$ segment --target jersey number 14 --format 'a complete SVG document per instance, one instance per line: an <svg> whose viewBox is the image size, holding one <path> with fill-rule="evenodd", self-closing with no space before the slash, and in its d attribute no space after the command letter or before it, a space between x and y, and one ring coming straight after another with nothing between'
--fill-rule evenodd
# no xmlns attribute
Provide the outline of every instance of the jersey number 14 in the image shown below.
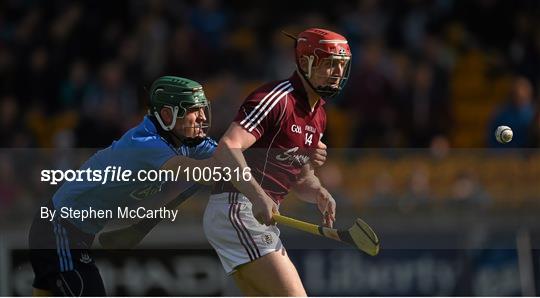
<svg viewBox="0 0 540 298"><path fill-rule="evenodd" d="M310 133L306 133L305 136L305 144L308 144L306 145L311 146L312 142L313 134Z"/></svg>

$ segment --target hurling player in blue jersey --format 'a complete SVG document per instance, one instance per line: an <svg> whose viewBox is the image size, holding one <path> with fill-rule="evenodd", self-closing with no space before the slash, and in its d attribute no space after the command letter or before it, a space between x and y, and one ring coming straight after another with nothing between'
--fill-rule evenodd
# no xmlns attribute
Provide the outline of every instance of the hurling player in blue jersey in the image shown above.
<svg viewBox="0 0 540 298"><path fill-rule="evenodd" d="M35 276L33 284L35 296L105 296L105 292L102 279L89 251L95 236L104 226L108 219L88 218L84 220L75 217L65 218L59 216L61 208L71 208L71 210L115 210L119 207L135 207L143 201L150 199L160 192L163 185L161 181L151 182L134 179L130 181L87 181L65 182L45 205L48 209L57 211L54 218L45 218L38 212L31 227L29 235L30 257ZM83 164L80 169L103 170L112 166L135 172L142 170L165 170L190 167L207 167L213 164L212 155L217 145L215 141L206 136L210 121L209 104L199 83L185 78L167 76L156 79L150 90L150 105L149 112L140 124L130 130L108 147L99 151Z"/></svg>

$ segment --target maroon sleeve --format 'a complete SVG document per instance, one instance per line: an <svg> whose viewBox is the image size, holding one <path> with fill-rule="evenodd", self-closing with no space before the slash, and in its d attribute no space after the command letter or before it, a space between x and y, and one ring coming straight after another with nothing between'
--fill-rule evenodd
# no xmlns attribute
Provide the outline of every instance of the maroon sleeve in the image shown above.
<svg viewBox="0 0 540 298"><path fill-rule="evenodd" d="M271 130L279 125L279 123L283 117L286 110L287 100L287 95L292 89L292 87L281 91L273 89L271 92L257 91L248 96L240 108L234 120L236 122L249 132L255 136L257 140L266 132Z"/></svg>

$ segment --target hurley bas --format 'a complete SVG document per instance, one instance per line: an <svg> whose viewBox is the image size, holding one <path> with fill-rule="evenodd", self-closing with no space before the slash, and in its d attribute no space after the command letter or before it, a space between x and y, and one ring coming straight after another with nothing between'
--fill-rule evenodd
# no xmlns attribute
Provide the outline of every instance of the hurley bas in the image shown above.
<svg viewBox="0 0 540 298"><path fill-rule="evenodd" d="M112 209L97 209L90 207L87 209L74 209L70 207L63 207L58 210L42 206L40 209L40 217L43 219L49 219L49 221L53 221L58 216L63 219L76 219L82 221L89 219L142 219L151 218L168 219L172 221L175 221L178 214L178 210L170 210L165 207L162 207L158 209L148 209L144 207L133 208L125 207L118 207L116 211L116 217Z"/></svg>

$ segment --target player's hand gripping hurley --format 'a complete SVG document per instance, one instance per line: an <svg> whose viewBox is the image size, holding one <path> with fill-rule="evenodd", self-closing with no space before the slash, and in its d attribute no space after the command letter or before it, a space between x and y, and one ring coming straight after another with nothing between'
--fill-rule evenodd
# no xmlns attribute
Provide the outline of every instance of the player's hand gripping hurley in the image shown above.
<svg viewBox="0 0 540 298"><path fill-rule="evenodd" d="M346 230L338 230L305 222L278 214L274 214L273 217L276 222L287 226L313 234L318 235L351 244L369 255L374 256L378 254L380 247L380 242L378 237L369 225L359 218L357 218L353 226Z"/></svg>

